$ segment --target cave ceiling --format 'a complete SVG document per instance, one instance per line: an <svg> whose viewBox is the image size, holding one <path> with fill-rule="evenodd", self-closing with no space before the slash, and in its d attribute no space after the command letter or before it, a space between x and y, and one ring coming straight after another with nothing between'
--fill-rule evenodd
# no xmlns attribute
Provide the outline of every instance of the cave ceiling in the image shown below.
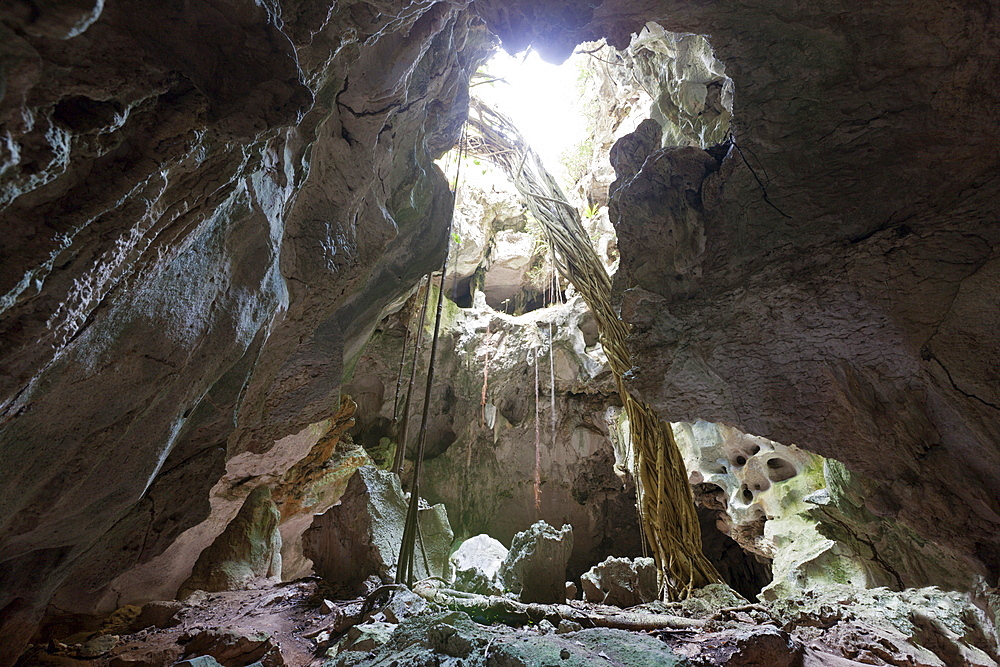
<svg viewBox="0 0 1000 667"><path fill-rule="evenodd" d="M342 379L385 310L444 258L451 194L434 161L457 140L467 105L467 79L499 41L512 52L531 45L549 60L562 60L582 41L604 37L618 47L650 19L673 31L706 34L735 84L734 147L716 170L695 175L683 155L649 161L616 195L623 268L616 285L623 318L633 325L633 390L671 420L707 419L834 457L881 483L869 506L954 549L983 574L1000 572L1000 355L996 322L999 303L1000 19L993 3L980 1L855 3L610 1L355 2L214 0L158 3L14 0L0 11L0 645L18 646L54 596L78 611L143 597L142 584L121 577L167 552L189 570L205 542L235 513L247 479L273 482L310 449L310 427L334 416ZM696 252L670 241L670 226L705 238ZM652 262L686 267L674 276L647 267ZM166 588L187 576L179 571L159 584Z"/></svg>

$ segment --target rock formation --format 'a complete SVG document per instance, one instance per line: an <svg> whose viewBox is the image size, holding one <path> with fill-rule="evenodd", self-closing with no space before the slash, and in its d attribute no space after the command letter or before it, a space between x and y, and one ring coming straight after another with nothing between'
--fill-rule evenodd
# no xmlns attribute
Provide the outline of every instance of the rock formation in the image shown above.
<svg viewBox="0 0 1000 667"><path fill-rule="evenodd" d="M315 573L331 584L349 592L364 591L366 579L372 576L386 583L394 578L399 554L407 503L395 475L369 466L363 466L355 473L339 503L314 519L312 525L303 536L304 555L312 561ZM439 504L419 509L417 521L420 528L414 571L417 578L440 577L447 579L451 577L449 558L453 536L444 506Z"/></svg>
<svg viewBox="0 0 1000 667"><path fill-rule="evenodd" d="M505 589L514 593L524 602L560 603L565 601L565 580L566 568L573 545L573 527L565 523L559 530L543 521L539 521L523 531L515 535L508 553L498 572Z"/></svg>
<svg viewBox="0 0 1000 667"><path fill-rule="evenodd" d="M852 490L852 506L903 525L952 554L988 589L1000 573L1000 364L998 360L1000 149L1000 14L985 2L698 3L524 0L323 2L319 0L162 2L12 0L0 8L0 573L0 664L11 664L45 615L88 614L172 596L257 487L279 488L337 424L340 390L376 324L444 257L452 195L434 163L459 137L469 77L499 38L511 53L530 46L559 61L583 41L605 37L619 49L649 20L678 33L707 34L723 71L705 59L703 81L651 91L663 117L705 112L703 120L676 124L695 131L697 144L665 149L658 141L624 157L611 205L622 257L617 285L623 318L633 326L631 389L669 420L717 422L838 460L866 481ZM731 145L712 149L723 125L728 92L732 90ZM274 500L298 505L304 497L286 487Z"/></svg>

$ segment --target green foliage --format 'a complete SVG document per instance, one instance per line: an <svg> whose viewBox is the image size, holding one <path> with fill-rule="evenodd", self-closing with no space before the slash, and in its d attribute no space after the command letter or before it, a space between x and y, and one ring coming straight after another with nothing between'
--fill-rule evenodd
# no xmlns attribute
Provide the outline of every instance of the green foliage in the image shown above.
<svg viewBox="0 0 1000 667"><path fill-rule="evenodd" d="M592 135L591 134L564 152L560 157L560 162L566 175L571 183L576 183L586 174L589 169L594 150Z"/></svg>

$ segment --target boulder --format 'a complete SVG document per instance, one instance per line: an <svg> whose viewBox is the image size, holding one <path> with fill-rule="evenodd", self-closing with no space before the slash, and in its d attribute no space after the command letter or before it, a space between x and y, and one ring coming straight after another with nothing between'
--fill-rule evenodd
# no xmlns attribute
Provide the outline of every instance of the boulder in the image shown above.
<svg viewBox="0 0 1000 667"><path fill-rule="evenodd" d="M175 600L167 601L152 601L144 604L138 616L131 626L136 630L152 627L161 629L173 627L180 624L180 619L177 618L178 613L184 608L184 604Z"/></svg>
<svg viewBox="0 0 1000 667"><path fill-rule="evenodd" d="M592 602L598 602L621 607L629 607L653 601L658 598L657 575L654 560L645 556L634 559L610 557L580 577L585 599Z"/></svg>
<svg viewBox="0 0 1000 667"><path fill-rule="evenodd" d="M566 599L571 600L576 599L579 590L576 584L570 580L565 583L566 595Z"/></svg>
<svg viewBox="0 0 1000 667"><path fill-rule="evenodd" d="M396 626L395 624L377 621L371 621L367 623L351 627L338 647L338 652L355 651L365 653L376 650L387 642Z"/></svg>
<svg viewBox="0 0 1000 667"><path fill-rule="evenodd" d="M406 588L402 588L393 592L389 602L381 612L387 622L392 623L398 623L405 619L419 614L425 611L428 607L428 602L423 598Z"/></svg>
<svg viewBox="0 0 1000 667"><path fill-rule="evenodd" d="M455 579L451 587L456 590L483 595L497 595L503 593L503 588L497 578L489 578L480 570L473 568L456 571Z"/></svg>
<svg viewBox="0 0 1000 667"><path fill-rule="evenodd" d="M372 466L362 466L351 479L340 503L314 519L312 526L303 534L303 553L314 562L314 572L328 582L355 591L360 591L371 575L387 582L394 577L407 509L407 502L396 476ZM449 555L453 536L444 506L440 505L419 509L418 518L423 545L417 544L413 572L418 579L434 576L450 579ZM429 572L422 556L425 551L429 568Z"/></svg>
<svg viewBox="0 0 1000 667"><path fill-rule="evenodd" d="M487 577L492 578L497 575L503 562L507 558L508 550L502 543L486 534L480 534L465 540L451 557L451 561L457 571L473 568L482 571Z"/></svg>
<svg viewBox="0 0 1000 667"><path fill-rule="evenodd" d="M203 630L194 635L185 646L186 655L192 657L211 657L224 667L240 667L254 663L266 667L283 667L285 664L278 646L268 633L250 629L228 627L224 628ZM210 661L202 664L212 665Z"/></svg>
<svg viewBox="0 0 1000 667"><path fill-rule="evenodd" d="M484 533L465 540L451 557L451 562L456 574L453 587L463 591L488 595L497 594L502 590L498 580L499 570L509 551L500 542Z"/></svg>
<svg viewBox="0 0 1000 667"><path fill-rule="evenodd" d="M565 599L566 568L573 546L572 526L565 524L561 529L557 529L543 521L539 521L526 530L515 535L507 556L499 570L499 576L504 588L517 594L523 602L551 603L563 603Z"/></svg>

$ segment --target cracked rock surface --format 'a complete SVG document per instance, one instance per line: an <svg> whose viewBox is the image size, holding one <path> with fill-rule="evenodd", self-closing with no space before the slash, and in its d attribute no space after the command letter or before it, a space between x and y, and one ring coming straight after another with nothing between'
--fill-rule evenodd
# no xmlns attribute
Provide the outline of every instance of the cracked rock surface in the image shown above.
<svg viewBox="0 0 1000 667"><path fill-rule="evenodd" d="M621 313L633 327L631 389L672 421L705 419L832 457L874 482L858 502L876 516L893 518L959 555L966 566L995 586L1000 566L1000 348L994 314L1000 309L999 134L1000 15L989 2L772 2L683 3L670 0L570 3L551 0L352 1L13 2L0 6L0 451L0 665L12 662L46 611L88 614L173 596L203 552L238 514L252 488L280 485L334 426L341 381L386 310L443 258L451 194L432 161L458 138L470 75L492 44L481 21L513 52L533 44L550 59L564 59L581 41L605 37L617 48L650 19L675 32L706 34L735 88L729 152L649 147L612 199L621 252Z"/></svg>

